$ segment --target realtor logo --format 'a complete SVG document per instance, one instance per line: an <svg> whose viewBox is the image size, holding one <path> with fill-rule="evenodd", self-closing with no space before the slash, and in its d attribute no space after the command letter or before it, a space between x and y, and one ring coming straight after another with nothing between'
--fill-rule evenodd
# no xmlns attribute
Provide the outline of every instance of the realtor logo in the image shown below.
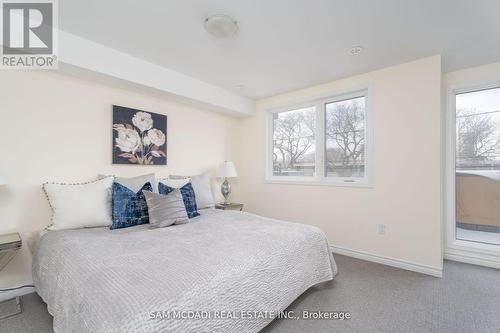
<svg viewBox="0 0 500 333"><path fill-rule="evenodd" d="M23 1L5 0L1 2L2 31L1 33L2 43L1 68L46 69L57 68L56 44L57 40L57 25L56 4L54 0L36 1Z"/></svg>

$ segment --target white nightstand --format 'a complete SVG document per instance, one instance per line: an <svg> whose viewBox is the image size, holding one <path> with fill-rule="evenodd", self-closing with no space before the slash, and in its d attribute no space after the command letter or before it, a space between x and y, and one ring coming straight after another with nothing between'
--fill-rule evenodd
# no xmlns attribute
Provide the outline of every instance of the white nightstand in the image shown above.
<svg viewBox="0 0 500 333"><path fill-rule="evenodd" d="M17 233L8 234L0 235L0 271L6 266L19 250L22 246L22 242L19 234ZM3 308L7 308L6 312L0 311L0 320L16 315L22 312L21 298L17 297L13 299L0 302ZM12 305L8 304L8 302L12 302Z"/></svg>
<svg viewBox="0 0 500 333"><path fill-rule="evenodd" d="M15 255L22 246L22 242L19 233L11 233L9 234L0 235L0 272Z"/></svg>
<svg viewBox="0 0 500 333"><path fill-rule="evenodd" d="M237 210L242 211L244 205L240 203L219 203L215 205L216 210L217 209L226 210Z"/></svg>

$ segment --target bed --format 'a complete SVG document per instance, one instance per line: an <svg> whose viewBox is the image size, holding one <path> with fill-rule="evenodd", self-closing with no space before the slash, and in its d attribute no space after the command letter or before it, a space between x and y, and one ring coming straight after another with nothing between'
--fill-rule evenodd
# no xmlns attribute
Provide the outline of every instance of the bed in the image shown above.
<svg viewBox="0 0 500 333"><path fill-rule="evenodd" d="M72 230L51 231L41 236L36 245L33 262L33 277L36 291L47 304L49 313L54 316L54 332L223 332L257 332L273 320L271 313L283 310L310 286L332 279L338 271L324 234L316 227L270 219L243 212L213 210L209 209L186 224L152 230L146 225L111 231L107 228L92 228Z"/></svg>

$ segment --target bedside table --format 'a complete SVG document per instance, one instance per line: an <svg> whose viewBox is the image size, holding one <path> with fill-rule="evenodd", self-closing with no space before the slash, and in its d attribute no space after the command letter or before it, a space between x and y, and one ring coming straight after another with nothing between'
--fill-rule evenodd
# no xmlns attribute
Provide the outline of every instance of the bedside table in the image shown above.
<svg viewBox="0 0 500 333"><path fill-rule="evenodd" d="M219 203L215 205L216 210L217 209L226 210L237 210L242 211L244 204L238 203L229 203L225 204L223 203Z"/></svg>
<svg viewBox="0 0 500 333"><path fill-rule="evenodd" d="M10 234L0 235L0 271L6 266L19 250L22 246L22 242L19 233L12 233ZM5 305L1 308L7 308L6 314L0 311L0 320L5 319L18 314L22 313L22 308L21 301L20 297L16 297L11 300L7 300L0 302L0 304ZM14 301L12 305L9 304Z"/></svg>
<svg viewBox="0 0 500 333"><path fill-rule="evenodd" d="M21 247L22 244L20 236L17 232L9 234L0 235L0 270L2 270L15 255Z"/></svg>

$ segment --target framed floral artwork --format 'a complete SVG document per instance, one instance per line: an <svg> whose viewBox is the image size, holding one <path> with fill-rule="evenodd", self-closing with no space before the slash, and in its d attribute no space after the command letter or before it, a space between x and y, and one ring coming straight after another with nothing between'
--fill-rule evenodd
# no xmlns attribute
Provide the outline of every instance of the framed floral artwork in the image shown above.
<svg viewBox="0 0 500 333"><path fill-rule="evenodd" d="M167 165L167 116L155 113L114 105L113 106L113 164L159 165Z"/></svg>

